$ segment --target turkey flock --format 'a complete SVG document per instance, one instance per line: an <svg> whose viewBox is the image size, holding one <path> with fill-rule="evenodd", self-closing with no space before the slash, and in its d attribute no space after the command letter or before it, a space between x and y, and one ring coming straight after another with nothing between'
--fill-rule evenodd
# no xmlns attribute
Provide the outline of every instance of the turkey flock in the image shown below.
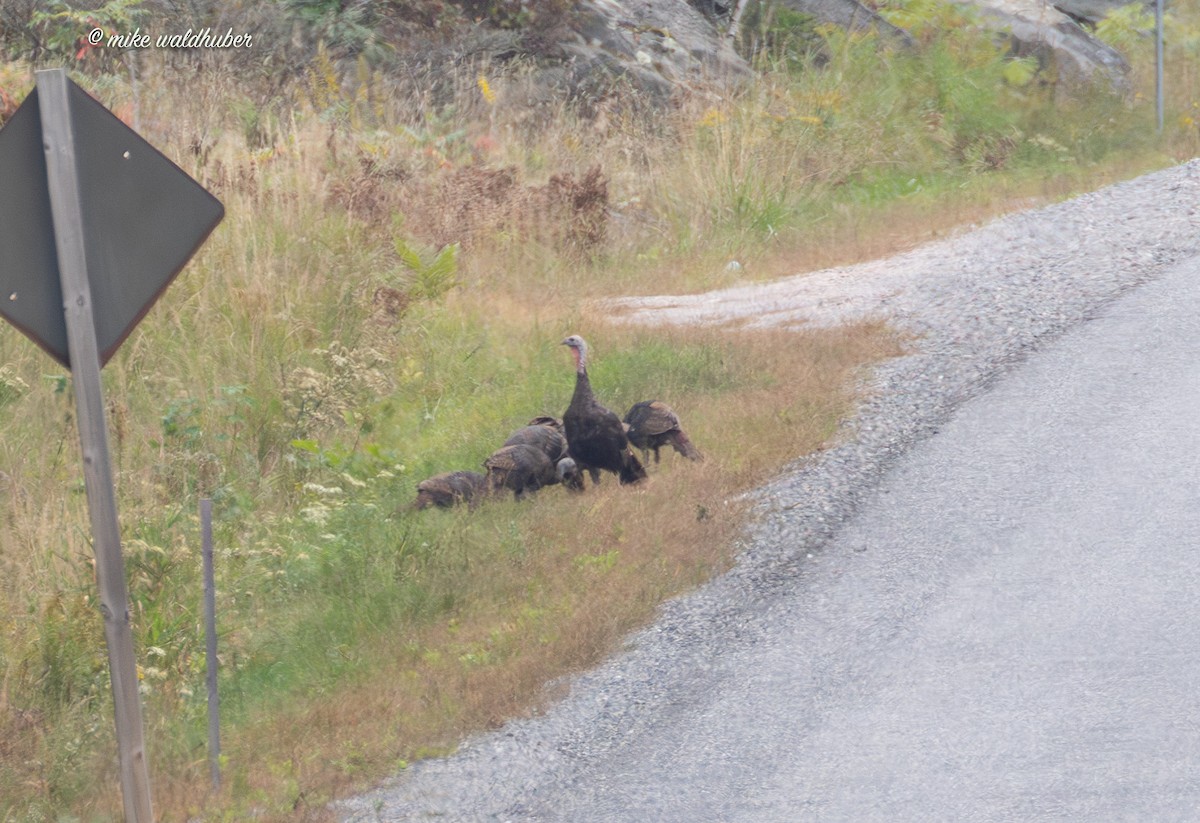
<svg viewBox="0 0 1200 823"><path fill-rule="evenodd" d="M584 338L573 334L561 342L571 349L576 371L575 391L562 418L538 417L513 433L484 463L485 475L475 471L453 471L432 476L417 485L416 510L432 507L448 508L462 503L473 507L486 497L502 494L507 488L520 500L549 485L561 485L577 493L585 489L585 473L598 485L602 470L616 474L621 484L634 484L648 477L645 466L653 450L655 465L660 461L659 449L668 445L692 461L704 459L683 430L677 415L667 404L657 400L636 402L622 419L595 398L587 373L588 347ZM635 446L642 454L641 460L634 452Z"/></svg>

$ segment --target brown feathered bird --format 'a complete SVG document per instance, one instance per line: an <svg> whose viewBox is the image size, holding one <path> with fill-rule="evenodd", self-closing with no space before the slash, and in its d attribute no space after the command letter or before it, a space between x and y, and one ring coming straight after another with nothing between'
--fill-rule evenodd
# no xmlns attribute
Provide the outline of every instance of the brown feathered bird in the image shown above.
<svg viewBox="0 0 1200 823"><path fill-rule="evenodd" d="M486 486L484 475L471 471L454 471L436 475L420 482L417 487L418 492L414 507L419 510L434 506L441 508L449 508L460 503L471 503L482 493Z"/></svg>
<svg viewBox="0 0 1200 823"><path fill-rule="evenodd" d="M594 483L598 483L601 470L616 473L621 484L634 483L646 478L646 471L630 446L620 419L616 414L602 405L594 396L586 370L588 351L587 343L579 335L571 335L561 342L572 350L576 368L576 384L570 404L562 418L570 455L580 471L587 470Z"/></svg>
<svg viewBox="0 0 1200 823"><path fill-rule="evenodd" d="M526 444L505 445L492 454L484 463L487 473L487 486L493 494L504 488L511 490L517 499L522 499L543 487L564 482L564 478L573 477L576 472L575 461L565 456L553 462L539 447Z"/></svg>
<svg viewBox="0 0 1200 823"><path fill-rule="evenodd" d="M527 425L531 426L538 425L543 425L548 426L562 432L563 425L561 419L550 416L540 416L532 419Z"/></svg>
<svg viewBox="0 0 1200 823"><path fill-rule="evenodd" d="M653 451L656 465L660 462L659 448L669 445L686 458L695 461L703 461L703 456L683 430L678 416L670 406L660 400L638 402L631 407L624 418L629 442L642 451L644 460L649 460L649 451Z"/></svg>
<svg viewBox="0 0 1200 823"><path fill-rule="evenodd" d="M560 429L547 424L531 424L517 430L505 441L504 446L515 445L531 445L543 451L552 462L556 462L563 457L567 456L568 448L565 436Z"/></svg>
<svg viewBox="0 0 1200 823"><path fill-rule="evenodd" d="M537 417L528 425L517 430L505 441L504 446L517 445L530 445L543 451L556 467L559 482L572 491L583 490L583 478L574 460L570 458L567 441L562 431L561 421L547 417Z"/></svg>

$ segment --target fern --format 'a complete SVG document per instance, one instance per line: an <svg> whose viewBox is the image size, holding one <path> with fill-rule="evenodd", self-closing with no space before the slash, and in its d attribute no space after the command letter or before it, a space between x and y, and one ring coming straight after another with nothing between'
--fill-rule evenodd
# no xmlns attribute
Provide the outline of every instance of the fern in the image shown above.
<svg viewBox="0 0 1200 823"><path fill-rule="evenodd" d="M1036 58L1017 58L1006 61L1002 73L1005 82L1014 87L1021 88L1027 86L1036 76L1038 69L1038 64Z"/></svg>
<svg viewBox="0 0 1200 823"><path fill-rule="evenodd" d="M457 284L458 267L457 262L458 244L451 244L443 247L427 263L412 246L402 239L396 238L394 245L401 262L412 274L414 278L410 291L418 297L429 300L437 300Z"/></svg>

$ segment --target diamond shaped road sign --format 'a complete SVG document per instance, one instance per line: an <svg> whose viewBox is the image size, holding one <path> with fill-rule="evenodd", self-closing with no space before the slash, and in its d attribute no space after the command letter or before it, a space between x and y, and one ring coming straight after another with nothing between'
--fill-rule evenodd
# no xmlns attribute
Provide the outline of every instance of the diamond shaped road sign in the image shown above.
<svg viewBox="0 0 1200 823"><path fill-rule="evenodd" d="M101 365L106 363L224 216L222 203L73 82L67 82L83 220L83 240ZM70 367L66 327L47 177L37 90L33 91L0 131L0 314L65 366Z"/></svg>

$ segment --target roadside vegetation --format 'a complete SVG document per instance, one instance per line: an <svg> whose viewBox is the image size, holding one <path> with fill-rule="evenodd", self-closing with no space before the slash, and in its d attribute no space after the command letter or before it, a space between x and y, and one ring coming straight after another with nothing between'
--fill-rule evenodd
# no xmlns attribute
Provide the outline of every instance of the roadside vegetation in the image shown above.
<svg viewBox="0 0 1200 823"><path fill-rule="evenodd" d="M1043 204L1200 154L1200 21L1184 3L1172 11L1166 130L1154 133L1152 45L1141 17L1125 12L1105 29L1134 62L1134 99L1058 87L1045 72L980 37L961 13L923 2L889 3L921 45L907 54L778 12L747 18L744 47L757 49L758 81L737 91L699 93L668 110L651 110L627 90L576 106L559 100L530 108L529 66L460 63L449 81L400 69L377 40L380 27L323 3L231 4L263 25L288 17L313 45L303 63L192 61L149 50L131 61L77 47L81 27L97 20L118 28L153 20L151 4L116 0L84 14L61 4L0 29L0 103L24 99L39 66L73 64L73 77L224 201L227 218L105 369L104 377L157 810L163 820L325 819L327 804L555 696L544 685L606 656L665 599L696 586L733 562L748 489L830 442L854 407L865 371L906 345L880 324L813 331L631 328L609 322L593 303L606 296L697 291L890 254L1010 210ZM108 676L97 603L69 376L11 327L0 328L0 764L0 821L114 820L120 817ZM669 401L708 460L694 464L667 452L645 485L622 489L611 479L577 497L553 487L524 502L493 500L476 509L410 511L417 481L440 471L476 468L511 432L539 414L562 415L574 385L570 356L558 342L572 332L589 339L596 394L619 413L641 399ZM224 781L219 792L208 787L198 501L215 501ZM447 4L396 3L397 31L447 26ZM533 25L494 3L479 6L494 22Z"/></svg>

